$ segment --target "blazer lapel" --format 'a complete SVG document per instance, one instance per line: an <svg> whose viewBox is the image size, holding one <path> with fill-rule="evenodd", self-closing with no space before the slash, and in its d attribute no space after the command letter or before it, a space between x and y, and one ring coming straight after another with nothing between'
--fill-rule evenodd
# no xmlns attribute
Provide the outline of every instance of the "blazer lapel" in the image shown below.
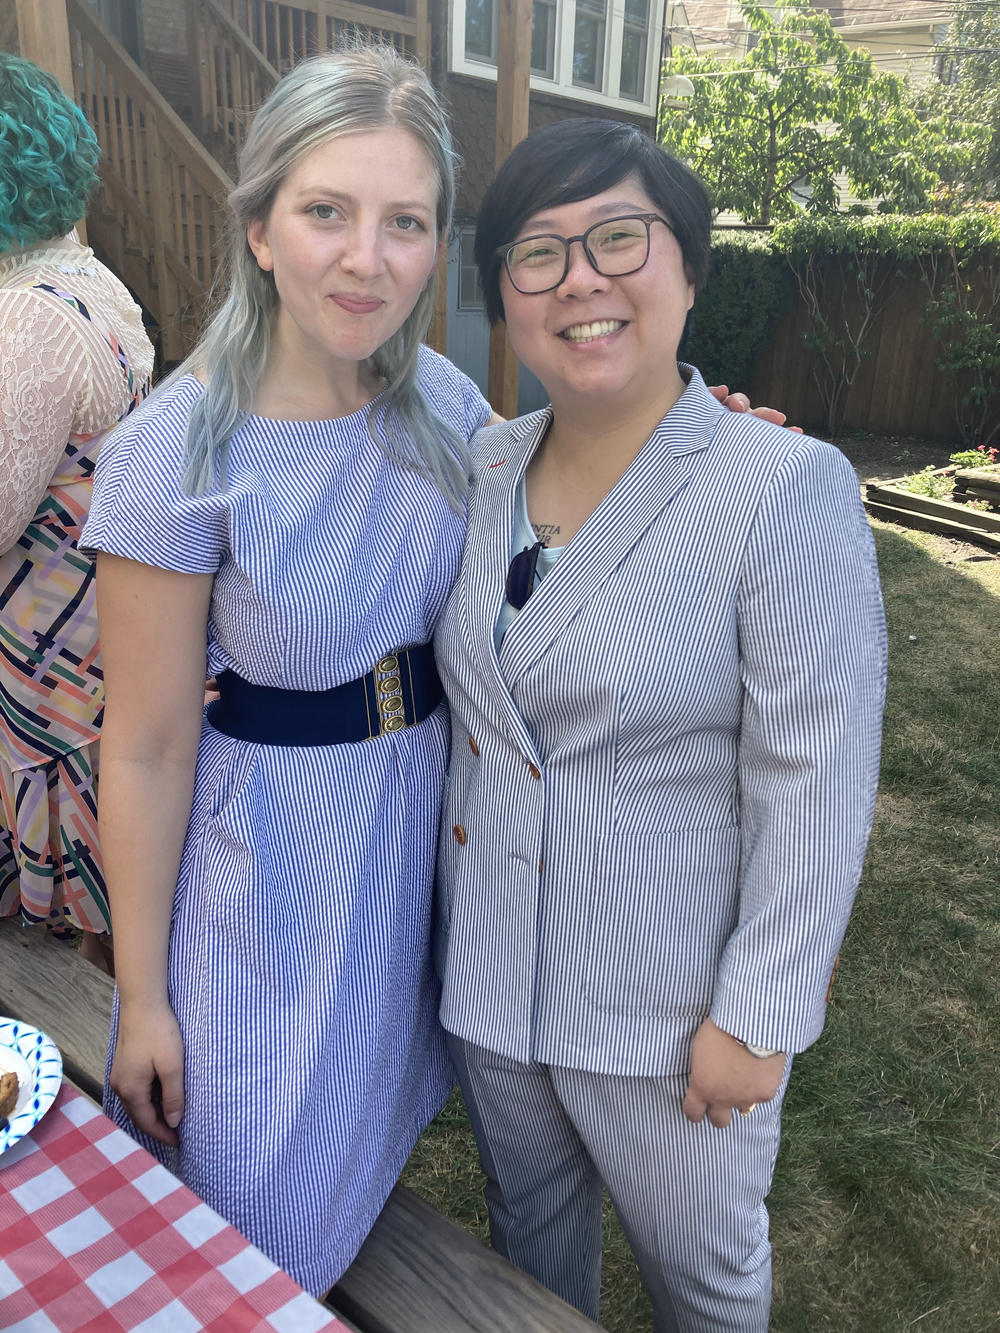
<svg viewBox="0 0 1000 1333"><path fill-rule="evenodd" d="M692 379L678 403L664 417L641 452L568 545L564 553L508 629L501 646L498 663L504 679L510 688L553 644L670 503L687 484L699 454L707 448L724 409L707 392L699 374L692 371ZM504 551L509 552L514 487L506 498ZM530 452L523 460L512 485L522 476Z"/></svg>
<svg viewBox="0 0 1000 1333"><path fill-rule="evenodd" d="M466 550L463 562L462 628L484 680L489 682L516 742L537 760L534 743L512 699L498 660L495 643L495 624L503 603L506 573L510 560L517 486L534 451L551 422L551 409L545 409L501 427L483 456L476 459L476 492L470 511Z"/></svg>

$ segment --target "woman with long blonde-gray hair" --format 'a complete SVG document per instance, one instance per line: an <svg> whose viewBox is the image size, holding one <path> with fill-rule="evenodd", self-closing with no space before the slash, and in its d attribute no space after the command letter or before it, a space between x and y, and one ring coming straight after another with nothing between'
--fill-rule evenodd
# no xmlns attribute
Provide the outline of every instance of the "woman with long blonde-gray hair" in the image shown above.
<svg viewBox="0 0 1000 1333"><path fill-rule="evenodd" d="M118 999L106 1109L308 1290L323 1293L353 1258L391 1189L416 1137L440 1107L453 1081L436 1016L438 992L428 959L430 889L448 730L429 639L460 560L468 437L491 417L480 391L446 361L422 346L453 201L452 156L445 118L423 73L387 48L326 55L298 66L280 82L252 122L231 201L233 230L227 289L216 317L190 360L103 452L84 546L96 552L107 693L100 820L116 941ZM221 697L202 714L205 672L217 676Z"/></svg>

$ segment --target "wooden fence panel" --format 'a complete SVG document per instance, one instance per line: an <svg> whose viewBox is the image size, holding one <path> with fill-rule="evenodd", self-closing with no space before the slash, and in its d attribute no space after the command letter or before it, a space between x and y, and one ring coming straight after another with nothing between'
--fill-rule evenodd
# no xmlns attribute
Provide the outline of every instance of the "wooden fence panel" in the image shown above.
<svg viewBox="0 0 1000 1333"><path fill-rule="evenodd" d="M937 364L939 349L924 316L929 294L918 274L891 275L884 306L873 322L866 344L869 355L864 358L844 405L840 429L859 429L953 442L959 448L957 393ZM775 331L772 342L758 357L749 390L754 400L779 406L794 421L821 436L827 432L824 403L813 376L813 354L802 340L810 325L804 304L796 297ZM831 284L823 307L830 312L839 308L840 297ZM858 314L855 300L847 302L847 317Z"/></svg>

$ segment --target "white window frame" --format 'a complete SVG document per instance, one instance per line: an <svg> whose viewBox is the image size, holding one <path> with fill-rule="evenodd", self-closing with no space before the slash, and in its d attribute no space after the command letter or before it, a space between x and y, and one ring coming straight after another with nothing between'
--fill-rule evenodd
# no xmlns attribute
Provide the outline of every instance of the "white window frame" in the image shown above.
<svg viewBox="0 0 1000 1333"><path fill-rule="evenodd" d="M597 59L599 66L599 82L595 85L576 80L573 72L575 86L588 91L602 91L608 84L609 71L607 67L610 47L610 30L614 16L608 12L613 8L609 0L598 0L594 7L582 6L577 2L574 18L573 49L575 57L576 39L576 21L582 7L585 21L591 26L599 28L603 37L603 49L598 52Z"/></svg>
<svg viewBox="0 0 1000 1333"><path fill-rule="evenodd" d="M490 64L495 65L495 55L498 37L497 33L499 0L491 0L491 26L490 43L492 54L489 58L478 54L465 57L469 62L480 67ZM464 51L465 35L465 23L466 13L465 4L463 0L462 25L461 39Z"/></svg>
<svg viewBox="0 0 1000 1333"><path fill-rule="evenodd" d="M623 7L608 0L602 85L598 90L573 84L573 61L576 0L556 0L556 22L553 78L532 71L530 78L530 89L551 95L631 113L655 117L665 0L650 0L650 6L644 90L642 98L620 94L621 63L625 27ZM469 76L496 83L496 64L465 55L466 0L451 0L449 31L449 68L452 73Z"/></svg>

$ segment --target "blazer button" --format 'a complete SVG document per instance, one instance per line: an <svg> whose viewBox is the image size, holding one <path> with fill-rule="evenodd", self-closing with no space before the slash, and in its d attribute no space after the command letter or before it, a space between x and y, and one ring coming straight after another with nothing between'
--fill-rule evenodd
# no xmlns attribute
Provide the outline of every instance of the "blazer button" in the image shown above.
<svg viewBox="0 0 1000 1333"><path fill-rule="evenodd" d="M466 831L463 826L456 824L453 828L453 835L456 842L460 845L464 845L467 840L467 836Z"/></svg>
<svg viewBox="0 0 1000 1333"><path fill-rule="evenodd" d="M475 756L478 756L480 752L479 747L474 738L470 735L468 738L468 742L471 753Z"/></svg>
<svg viewBox="0 0 1000 1333"><path fill-rule="evenodd" d="M540 770L533 763L529 765L529 772L532 778L536 780L540 780L542 775Z"/></svg>

